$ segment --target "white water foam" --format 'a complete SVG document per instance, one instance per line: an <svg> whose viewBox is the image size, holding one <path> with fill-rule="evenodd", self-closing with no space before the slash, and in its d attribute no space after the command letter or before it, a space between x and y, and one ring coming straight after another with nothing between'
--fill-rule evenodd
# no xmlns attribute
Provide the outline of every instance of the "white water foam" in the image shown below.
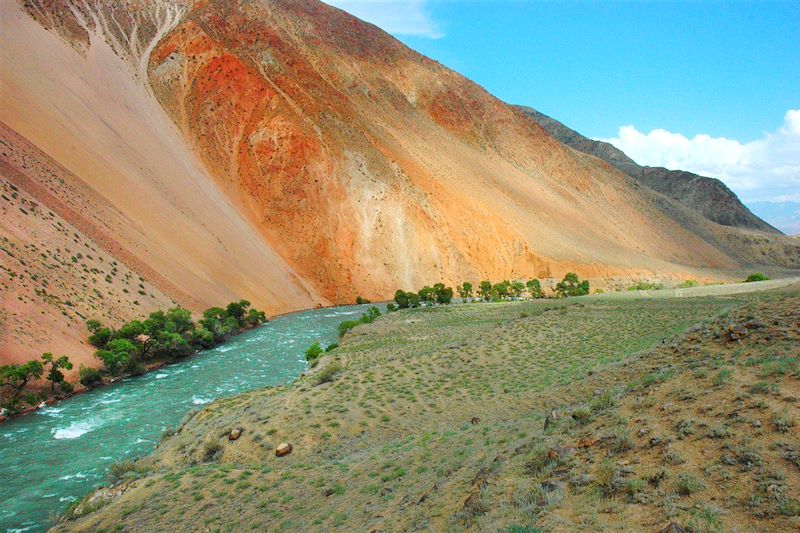
<svg viewBox="0 0 800 533"><path fill-rule="evenodd" d="M159 373L159 374L154 375L155 379L162 379L168 376L168 374L163 373Z"/></svg>
<svg viewBox="0 0 800 533"><path fill-rule="evenodd" d="M192 403L196 405L201 405L209 403L213 400L204 398L201 397L193 396L192 399Z"/></svg>
<svg viewBox="0 0 800 533"><path fill-rule="evenodd" d="M87 475L81 472L77 472L79 473L68 475L66 475L59 478L61 480L68 480L76 478L79 479L83 479L87 477Z"/></svg>
<svg viewBox="0 0 800 533"><path fill-rule="evenodd" d="M102 425L102 422L96 419L90 419L84 421L76 422L64 428L58 428L53 431L53 438L60 440L65 439L75 439L93 430Z"/></svg>

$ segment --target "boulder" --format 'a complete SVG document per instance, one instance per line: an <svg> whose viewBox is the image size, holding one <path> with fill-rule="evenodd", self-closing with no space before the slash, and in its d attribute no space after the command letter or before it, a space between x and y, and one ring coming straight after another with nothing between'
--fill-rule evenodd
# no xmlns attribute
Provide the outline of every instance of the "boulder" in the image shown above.
<svg viewBox="0 0 800 533"><path fill-rule="evenodd" d="M282 457L287 455L292 452L292 445L289 443L282 443L277 446L276 451L276 457Z"/></svg>
<svg viewBox="0 0 800 533"><path fill-rule="evenodd" d="M240 438L240 437L242 433L242 429L238 428L231 430L228 436L229 441L234 441Z"/></svg>

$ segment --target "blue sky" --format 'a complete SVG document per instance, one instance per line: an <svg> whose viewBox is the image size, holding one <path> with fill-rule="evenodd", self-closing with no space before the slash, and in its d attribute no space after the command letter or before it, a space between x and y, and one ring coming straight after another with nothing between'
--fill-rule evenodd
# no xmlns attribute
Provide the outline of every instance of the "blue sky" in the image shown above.
<svg viewBox="0 0 800 533"><path fill-rule="evenodd" d="M680 168L723 179L747 204L756 204L763 215L770 208L763 203L780 203L782 230L800 234L800 110L800 80L800 1L662 2L419 0L328 0L333 4L381 27L411 47L470 78L506 102L532 106L588 136L613 142L641 164ZM786 202L796 202L797 220L786 217Z"/></svg>

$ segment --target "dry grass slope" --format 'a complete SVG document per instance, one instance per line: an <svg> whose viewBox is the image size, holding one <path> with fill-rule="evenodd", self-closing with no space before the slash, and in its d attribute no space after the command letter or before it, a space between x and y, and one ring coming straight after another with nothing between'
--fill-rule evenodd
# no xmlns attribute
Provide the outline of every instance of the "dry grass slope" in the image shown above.
<svg viewBox="0 0 800 533"><path fill-rule="evenodd" d="M798 455L800 292L796 287L761 293L676 299L629 299L586 298L570 301L466 305L398 312L353 330L338 348L323 357L315 372L328 372L329 381L311 373L288 387L258 391L217 402L190 416L179 431L161 443L154 455L124 469L121 483L90 496L57 531L416 531L521 531L630 530L631 523L654 532L674 521L693 531L723 531L736 524L748 530L786 530L797 526L799 482ZM750 323L738 341L729 341L728 325ZM275 458L275 445L290 441L295 449L288 457ZM240 439L229 442L227 435L234 428L243 429Z"/></svg>

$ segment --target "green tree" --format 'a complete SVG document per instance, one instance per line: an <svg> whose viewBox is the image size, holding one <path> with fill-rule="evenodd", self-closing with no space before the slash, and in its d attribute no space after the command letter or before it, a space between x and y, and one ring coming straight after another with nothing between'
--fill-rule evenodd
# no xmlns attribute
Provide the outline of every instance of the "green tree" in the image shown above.
<svg viewBox="0 0 800 533"><path fill-rule="evenodd" d="M407 293L401 289L398 289L394 296L394 301L396 302L398 309L404 309L409 307L409 299Z"/></svg>
<svg viewBox="0 0 800 533"><path fill-rule="evenodd" d="M61 369L70 370L74 367L67 356L63 356L55 358L51 352L47 352L42 354L41 358L43 362L43 366L51 365L47 375L47 380L51 382L51 392L54 392L57 385L63 392L68 393L72 392L72 385L65 380L65 376Z"/></svg>
<svg viewBox="0 0 800 533"><path fill-rule="evenodd" d="M492 287L493 290L500 299L508 298L511 294L511 283L507 280L503 280Z"/></svg>
<svg viewBox="0 0 800 533"><path fill-rule="evenodd" d="M447 287L442 283L436 283L433 288L435 294L436 302L440 304L449 304L451 303L454 292L451 287Z"/></svg>
<svg viewBox="0 0 800 533"><path fill-rule="evenodd" d="M429 286L424 286L418 293L419 301L424 304L429 305L433 305L436 301L436 293L435 289Z"/></svg>
<svg viewBox="0 0 800 533"><path fill-rule="evenodd" d="M212 348L215 344L215 337L213 333L202 326L197 326L191 333L189 341L194 348Z"/></svg>
<svg viewBox="0 0 800 533"><path fill-rule="evenodd" d="M254 309L250 309L246 316L246 321L249 325L254 326L261 324L268 321L265 312Z"/></svg>
<svg viewBox="0 0 800 533"><path fill-rule="evenodd" d="M44 368L43 363L35 359L23 364L13 364L0 367L0 384L9 387L12 391L12 396L16 399L31 380L39 379L43 374Z"/></svg>
<svg viewBox="0 0 800 533"><path fill-rule="evenodd" d="M241 300L238 302L233 302L229 303L226 309L226 313L228 317L232 317L236 319L239 325L243 325L243 319L250 305L250 302L246 300Z"/></svg>
<svg viewBox="0 0 800 533"><path fill-rule="evenodd" d="M556 293L561 297L588 295L590 289L588 280L581 281L575 273L570 272L565 275L563 280L556 285Z"/></svg>
<svg viewBox="0 0 800 533"><path fill-rule="evenodd" d="M79 379L80 383L89 388L99 384L103 381L101 373L94 368L81 366L79 370Z"/></svg>
<svg viewBox="0 0 800 533"><path fill-rule="evenodd" d="M86 321L86 326L90 333L89 340L90 344L98 348L105 348L106 344L112 339L112 329L105 327L98 321L94 319Z"/></svg>
<svg viewBox="0 0 800 533"><path fill-rule="evenodd" d="M473 294L473 285L469 282L464 282L459 286L457 288L460 297L463 299L471 298Z"/></svg>
<svg viewBox="0 0 800 533"><path fill-rule="evenodd" d="M519 281L515 281L510 284L509 290L511 295L515 298L519 298L525 290L525 284Z"/></svg>
<svg viewBox="0 0 800 533"><path fill-rule="evenodd" d="M132 342L137 342L138 337L146 333L145 324L138 320L134 320L125 324L113 333L113 338L130 340Z"/></svg>
<svg viewBox="0 0 800 533"><path fill-rule="evenodd" d="M127 339L114 339L107 344L106 348L95 352L95 357L99 358L103 363L107 371L113 375L118 375L129 363L131 359L135 356L137 349L133 342Z"/></svg>
<svg viewBox="0 0 800 533"><path fill-rule="evenodd" d="M537 299L543 296L541 285L539 279L532 279L526 282L526 286L528 293L531 298Z"/></svg>
<svg viewBox="0 0 800 533"><path fill-rule="evenodd" d="M493 286L491 282L487 280L482 280L479 285L478 294L484 301L490 301L491 297Z"/></svg>
<svg viewBox="0 0 800 533"><path fill-rule="evenodd" d="M406 297L408 301L408 306L411 308L416 308L420 307L420 298L418 294L411 292L407 292Z"/></svg>

